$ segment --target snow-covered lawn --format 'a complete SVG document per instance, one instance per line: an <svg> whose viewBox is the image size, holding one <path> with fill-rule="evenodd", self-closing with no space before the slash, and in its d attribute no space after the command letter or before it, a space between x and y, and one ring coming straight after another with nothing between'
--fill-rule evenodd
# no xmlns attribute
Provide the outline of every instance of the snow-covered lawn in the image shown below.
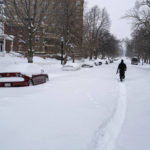
<svg viewBox="0 0 150 150"><path fill-rule="evenodd" d="M44 60L35 56L33 65L43 69L49 76L49 82L36 86L17 88L0 88L0 136L0 150L80 150L106 150L119 149L128 150L131 146L126 147L126 143L132 145L132 141L130 140L135 134L137 146L134 150L140 145L140 143L144 144L141 140L145 141L144 137L137 141L136 132L140 130L139 134L143 133L146 134L146 139L150 139L150 133L145 130L148 128L150 110L149 93L150 88L148 85L148 81L150 81L148 67L144 68L141 66L132 66L127 62L128 68L127 77L125 82L121 83L115 73L117 68L118 62L107 65L103 64L99 66L91 68L81 68L80 70L72 71L63 71L60 61L49 59ZM0 57L0 70L4 71L12 65L21 66L21 64L27 64L26 59L7 54L5 57ZM140 119L147 125L138 126ZM76 66L84 64L86 62L77 62ZM129 139L123 140L129 136ZM145 142L148 146L150 146L150 144ZM142 150L148 150L148 147L146 148ZM144 120L142 117L146 115ZM131 129L134 131L132 135Z"/></svg>

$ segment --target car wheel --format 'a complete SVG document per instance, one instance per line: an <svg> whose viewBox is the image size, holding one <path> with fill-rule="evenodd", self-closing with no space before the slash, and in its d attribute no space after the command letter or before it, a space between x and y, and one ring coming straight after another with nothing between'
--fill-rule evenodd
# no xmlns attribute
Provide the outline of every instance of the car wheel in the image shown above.
<svg viewBox="0 0 150 150"><path fill-rule="evenodd" d="M32 86L33 84L32 80L29 80L28 82L28 86Z"/></svg>
<svg viewBox="0 0 150 150"><path fill-rule="evenodd" d="M48 76L47 78L46 76L46 82L50 81L49 80Z"/></svg>

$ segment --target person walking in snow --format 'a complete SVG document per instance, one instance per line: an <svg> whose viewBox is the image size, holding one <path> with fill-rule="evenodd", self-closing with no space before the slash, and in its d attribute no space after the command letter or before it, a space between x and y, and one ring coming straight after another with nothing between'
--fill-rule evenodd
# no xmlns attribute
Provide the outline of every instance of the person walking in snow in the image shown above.
<svg viewBox="0 0 150 150"><path fill-rule="evenodd" d="M119 63L117 70L117 74L119 72L120 77L120 81L123 81L121 80L125 79L125 72L127 69L127 68L126 64L125 64L123 59L122 58L120 65Z"/></svg>

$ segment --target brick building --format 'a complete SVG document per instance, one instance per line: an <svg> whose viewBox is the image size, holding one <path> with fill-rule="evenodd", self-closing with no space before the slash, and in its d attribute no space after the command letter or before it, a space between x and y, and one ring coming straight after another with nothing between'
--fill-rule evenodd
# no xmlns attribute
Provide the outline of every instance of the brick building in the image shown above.
<svg viewBox="0 0 150 150"><path fill-rule="evenodd" d="M76 53L81 53L78 51L81 51L82 47L82 38L83 18L83 6L84 0L58 0L58 5L53 9L53 5L51 7L51 15L47 23L49 27L45 29L44 27L34 35L34 49L36 54L53 54L60 53L60 38L63 36L66 41L65 42L69 39L75 46L75 40L78 46L79 47L75 49L72 45L72 51L76 51ZM16 51L22 53L26 53L27 49L26 42L25 44L26 38L26 30L16 24L8 23L7 21L7 25L5 22L5 24L1 23L0 26L0 51L5 51L9 52L12 51ZM0 17L2 17L5 15L4 8L5 8L2 0L0 2ZM71 18L66 18L66 21L65 19L66 15L65 13L66 9L68 12L73 10ZM69 30L67 27L69 27L71 32L71 35L68 35L66 31ZM56 0L51 4L56 4L55 3L57 0ZM66 25L65 22L69 22ZM76 37L76 39L74 38L72 37Z"/></svg>
<svg viewBox="0 0 150 150"><path fill-rule="evenodd" d="M48 31L46 32L45 39L45 48L47 53L59 53L60 51L60 38L63 37L64 37L65 42L66 46L65 49L69 48L69 46L67 46L67 41L71 40L70 41L70 43L68 45L70 44L70 50L68 50L68 51L76 53L80 53L82 49L82 41L83 23L83 10L84 0L59 0L60 4L55 7L53 11L52 16L50 16L50 19ZM68 31L69 33L69 34L67 33ZM72 54L67 54L70 55Z"/></svg>
<svg viewBox="0 0 150 150"><path fill-rule="evenodd" d="M0 1L0 21L1 19L0 24L0 52L2 52L6 50L11 51L9 50L13 50L13 44L14 36L7 34L6 35L5 28L6 30L5 25L2 20L4 16L4 6L3 1Z"/></svg>
<svg viewBox="0 0 150 150"><path fill-rule="evenodd" d="M6 51L8 52L12 50L20 53L26 54L27 50L27 46L26 43L28 36L25 34L27 33L25 28L19 25L19 26L16 24L10 24L8 23L4 25L4 33L9 36L12 37L13 37L12 42L8 42L7 40L6 45ZM44 49L43 34L42 29L41 31L36 33L34 37L33 45L35 50L38 52L40 52L44 51Z"/></svg>

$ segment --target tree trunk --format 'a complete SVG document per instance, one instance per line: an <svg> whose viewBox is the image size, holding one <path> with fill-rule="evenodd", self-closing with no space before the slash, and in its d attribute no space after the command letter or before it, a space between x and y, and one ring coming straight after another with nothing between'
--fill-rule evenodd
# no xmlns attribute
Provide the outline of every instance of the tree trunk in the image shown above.
<svg viewBox="0 0 150 150"><path fill-rule="evenodd" d="M72 58L72 62L75 63L75 55L73 53Z"/></svg>
<svg viewBox="0 0 150 150"><path fill-rule="evenodd" d="M97 60L98 56L98 49L96 49L95 52L95 60Z"/></svg>
<svg viewBox="0 0 150 150"><path fill-rule="evenodd" d="M89 59L92 60L93 56L93 48L94 47L90 48L90 55Z"/></svg>
<svg viewBox="0 0 150 150"><path fill-rule="evenodd" d="M33 63L33 34L32 30L30 30L29 35L28 48L28 63Z"/></svg>
<svg viewBox="0 0 150 150"><path fill-rule="evenodd" d="M28 53L28 57L27 60L28 58L28 63L33 63L33 52L29 50Z"/></svg>
<svg viewBox="0 0 150 150"><path fill-rule="evenodd" d="M101 56L102 54L102 59L106 58L105 57L105 54L103 50L102 51Z"/></svg>

